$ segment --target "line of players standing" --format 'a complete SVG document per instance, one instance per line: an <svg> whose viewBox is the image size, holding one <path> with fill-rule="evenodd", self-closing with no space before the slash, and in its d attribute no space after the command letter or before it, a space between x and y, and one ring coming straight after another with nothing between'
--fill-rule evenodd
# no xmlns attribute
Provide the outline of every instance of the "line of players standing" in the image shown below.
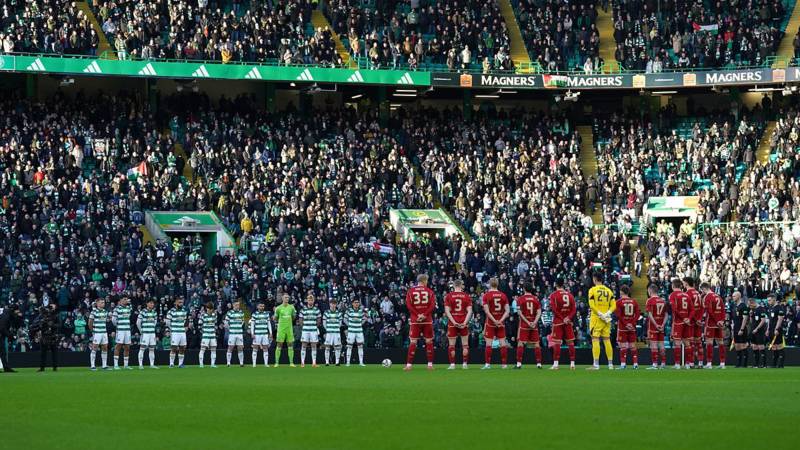
<svg viewBox="0 0 800 450"><path fill-rule="evenodd" d="M667 301L660 297L656 285L648 286L649 297L645 306L648 328L647 334L651 355L651 369L666 368L665 335L670 315L674 368L712 368L713 348L716 343L721 368L725 368L727 354L724 341L727 312L726 302L706 283L701 283L698 292L694 278L672 280L672 290ZM748 367L748 347L754 351L754 367L766 367L766 349L773 352L773 367L783 367L785 342L784 337L786 306L774 295L768 296L768 308L757 305L753 298L747 305L737 291L733 296L735 307L730 313L731 333L737 354L737 367ZM620 349L620 368L625 368L628 354L632 356L633 367L638 369L638 350L636 346L636 324L641 314L638 303L630 297L630 288L622 285L620 301L616 301L613 297L605 299L606 308L599 311L590 298L592 338L606 341L609 368L613 368L608 331L612 313L617 316L617 342ZM408 290L405 301L410 315L409 346L405 370L411 370L418 340L424 337L429 371L433 366L433 311L436 303L433 291L427 286L428 276L422 273L417 279L417 285ZM510 315L509 299L498 287L498 279L489 280L489 290L483 294L481 303L486 319L483 332L486 344L484 369L490 369L495 338L500 342L501 368L507 368L509 344L506 339L505 321ZM562 343L566 342L569 352L570 368L575 369L574 322L576 307L573 295L564 288L563 279L556 280L556 290L548 296L553 316L552 331L548 338L553 354L553 371L558 369ZM455 369L457 339L461 341L463 368L467 368L469 322L473 315L471 298L459 279L453 283L453 291L445 295L444 306L447 319L449 370ZM543 367L538 323L541 316L541 303L533 293L533 286L527 282L523 287L524 293L515 299L519 318L515 368L521 368L526 347L533 347L537 368ZM610 292L595 275L595 288ZM592 370L599 366L596 355Z"/></svg>

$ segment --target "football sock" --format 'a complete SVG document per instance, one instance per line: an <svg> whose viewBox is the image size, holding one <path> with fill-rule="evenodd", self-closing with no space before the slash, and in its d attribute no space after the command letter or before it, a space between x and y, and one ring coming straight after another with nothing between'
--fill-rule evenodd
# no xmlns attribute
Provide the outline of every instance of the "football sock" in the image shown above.
<svg viewBox="0 0 800 450"><path fill-rule="evenodd" d="M519 364L523 363L522 362L524 351L524 347L522 346L517 346L516 351L516 362Z"/></svg>
<svg viewBox="0 0 800 450"><path fill-rule="evenodd" d="M659 350L660 356L660 360L662 365L665 365L666 363L666 349L664 348L660 348Z"/></svg>
<svg viewBox="0 0 800 450"><path fill-rule="evenodd" d="M312 347L311 356L313 366L314 365L316 365L317 359L317 349L314 347Z"/></svg>
<svg viewBox="0 0 800 450"><path fill-rule="evenodd" d="M701 342L697 342L693 344L695 349L697 349L697 358L698 364L701 364L705 357L702 344ZM708 361L713 363L713 347L709 351L709 346L707 346L705 354L708 355Z"/></svg>
<svg viewBox="0 0 800 450"><path fill-rule="evenodd" d="M706 344L706 352L707 362L713 364L713 348L712 344ZM698 363L702 365L702 360L699 360ZM722 356L720 353L720 360L722 360Z"/></svg>
<svg viewBox="0 0 800 450"><path fill-rule="evenodd" d="M681 364L681 350L680 346L676 346L673 348L674 358L674 364L679 365Z"/></svg>
<svg viewBox="0 0 800 450"><path fill-rule="evenodd" d="M779 368L783 368L784 366L784 359L785 349L780 349L778 355L779 353L778 360L778 366Z"/></svg>
<svg viewBox="0 0 800 450"><path fill-rule="evenodd" d="M348 345L347 347L346 356L346 364L350 364L351 360L352 352L352 345Z"/></svg>
<svg viewBox="0 0 800 450"><path fill-rule="evenodd" d="M226 359L227 365L230 365L231 363L232 353L231 351L227 351L226 354Z"/></svg>
<svg viewBox="0 0 800 450"><path fill-rule="evenodd" d="M651 356L651 364L654 366L658 365L658 352L656 349L652 349L650 350Z"/></svg>
<svg viewBox="0 0 800 450"><path fill-rule="evenodd" d="M258 350L253 350L252 353L252 365L255 367L257 363Z"/></svg>
<svg viewBox="0 0 800 450"><path fill-rule="evenodd" d="M239 350L237 354L239 363L241 365L245 364L244 363L244 352L243 350Z"/></svg>
<svg viewBox="0 0 800 450"><path fill-rule="evenodd" d="M129 356L125 356L124 359L124 367L128 367L129 365Z"/></svg>
<svg viewBox="0 0 800 450"><path fill-rule="evenodd" d="M335 359L336 357L335 363L339 363L341 359L341 346L337 346L336 348L335 346Z"/></svg>
<svg viewBox="0 0 800 450"><path fill-rule="evenodd" d="M628 349L626 348L620 348L620 362L623 366L624 365L627 363L627 355Z"/></svg>
<svg viewBox="0 0 800 450"><path fill-rule="evenodd" d="M363 345L359 345L358 348L359 363L364 365L364 350ZM429 361L433 362L432 361L432 357L433 351L432 346L429 351L430 355Z"/></svg>
<svg viewBox="0 0 800 450"><path fill-rule="evenodd" d="M500 350L501 356L501 361L502 365L506 365L507 364L508 354L508 347L506 346L502 346Z"/></svg>
<svg viewBox="0 0 800 450"><path fill-rule="evenodd" d="M614 363L613 362L613 347L612 347L610 339L606 339L602 342L604 342L605 352L607 358L607 362L610 364Z"/></svg>
<svg viewBox="0 0 800 450"><path fill-rule="evenodd" d="M691 365L695 364L694 363L693 349L693 345L689 343L689 345L686 349L686 364Z"/></svg>
<svg viewBox="0 0 800 450"><path fill-rule="evenodd" d="M600 357L600 353L601 353L599 341L593 338L592 343L592 356L594 361L598 361Z"/></svg>
<svg viewBox="0 0 800 450"><path fill-rule="evenodd" d="M113 358L114 367L117 368L119 367L119 355L114 353Z"/></svg>
<svg viewBox="0 0 800 450"><path fill-rule="evenodd" d="M96 350L91 350L90 353L90 367L94 368L96 363Z"/></svg>
<svg viewBox="0 0 800 450"><path fill-rule="evenodd" d="M306 348L305 346L301 346L301 353L300 351L301 361L300 359L301 364L305 364L306 354Z"/></svg>
<svg viewBox="0 0 800 450"><path fill-rule="evenodd" d="M184 364L185 354L179 354L179 365L182 366Z"/></svg>
<svg viewBox="0 0 800 450"><path fill-rule="evenodd" d="M107 367L108 352L106 351L101 351L101 358L102 366L103 368Z"/></svg>
<svg viewBox="0 0 800 450"><path fill-rule="evenodd" d="M630 350L632 357L633 364L636 366L638 366L638 349L634 348L631 348Z"/></svg>
<svg viewBox="0 0 800 450"><path fill-rule="evenodd" d="M455 346L451 345L449 346L448 347L448 358L450 365L455 364Z"/></svg>
<svg viewBox="0 0 800 450"><path fill-rule="evenodd" d="M325 364L330 364L330 357L331 349L332 348L328 347L324 349Z"/></svg>
<svg viewBox="0 0 800 450"><path fill-rule="evenodd" d="M726 349L724 345L724 344L719 343L721 344L718 344L718 348L719 358L720 364L725 364L726 362L726 358L727 354L726 353ZM711 361L711 357L709 356L709 361Z"/></svg>
<svg viewBox="0 0 800 450"><path fill-rule="evenodd" d="M217 354L216 349L212 348L211 350L210 348L210 353L211 365L214 366L216 361Z"/></svg>
<svg viewBox="0 0 800 450"><path fill-rule="evenodd" d="M172 351L170 351L169 356L169 365L172 366L173 366L175 357L175 353Z"/></svg>
<svg viewBox="0 0 800 450"><path fill-rule="evenodd" d="M561 349L560 344L557 344L552 346L553 356L554 363L557 364L560 358L560 353Z"/></svg>
<svg viewBox="0 0 800 450"><path fill-rule="evenodd" d="M282 346L279 344L280 345L276 346L275 355L275 363L278 364L279 364L280 358L282 351Z"/></svg>
<svg viewBox="0 0 800 450"><path fill-rule="evenodd" d="M542 352L540 347L536 347L534 348L535 356L537 364L541 364L542 362Z"/></svg>
<svg viewBox="0 0 800 450"><path fill-rule="evenodd" d="M155 348L150 347L152 348L149 349L149 356L150 364L151 366L155 366Z"/></svg>
<svg viewBox="0 0 800 450"><path fill-rule="evenodd" d="M469 348L465 346L465 347L462 348L462 363L464 364L468 363L469 357Z"/></svg>
<svg viewBox="0 0 800 450"><path fill-rule="evenodd" d="M294 349L293 345L288 345L287 350L288 355L289 359L289 363L292 364L294 363Z"/></svg>
<svg viewBox="0 0 800 450"><path fill-rule="evenodd" d="M434 352L433 344L427 344L427 342L425 346L427 362L431 363L433 362ZM359 351L363 352L363 346L358 348L361 350Z"/></svg>
<svg viewBox="0 0 800 450"><path fill-rule="evenodd" d="M570 361L571 363L575 362L576 354L574 342L568 342L568 349Z"/></svg>
<svg viewBox="0 0 800 450"><path fill-rule="evenodd" d="M143 366L143 362L145 350L143 347L140 347L138 354L138 359L140 367L141 366Z"/></svg>
<svg viewBox="0 0 800 450"><path fill-rule="evenodd" d="M492 353L493 350L490 344L485 347L485 364L489 364L491 363Z"/></svg>
<svg viewBox="0 0 800 450"><path fill-rule="evenodd" d="M407 363L408 365L412 364L415 355L417 343L412 341L409 345L407 355ZM348 356L348 360L349 362L349 358Z"/></svg>
<svg viewBox="0 0 800 450"><path fill-rule="evenodd" d="M198 355L199 365L201 367L205 366L204 365L204 356L207 348L201 347Z"/></svg>

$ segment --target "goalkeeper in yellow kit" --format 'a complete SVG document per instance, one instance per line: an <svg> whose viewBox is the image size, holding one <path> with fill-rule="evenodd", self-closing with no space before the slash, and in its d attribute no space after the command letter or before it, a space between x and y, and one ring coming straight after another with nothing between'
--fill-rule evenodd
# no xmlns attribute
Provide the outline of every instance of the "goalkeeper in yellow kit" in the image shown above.
<svg viewBox="0 0 800 450"><path fill-rule="evenodd" d="M589 306L591 313L589 326L592 340L592 344L593 366L588 370L599 370L600 348L600 341L603 341L608 362L609 369L613 369L613 349L610 341L611 317L616 308L616 303L613 292L602 283L602 276L598 273L594 273L593 278L594 286L589 289L588 298Z"/></svg>

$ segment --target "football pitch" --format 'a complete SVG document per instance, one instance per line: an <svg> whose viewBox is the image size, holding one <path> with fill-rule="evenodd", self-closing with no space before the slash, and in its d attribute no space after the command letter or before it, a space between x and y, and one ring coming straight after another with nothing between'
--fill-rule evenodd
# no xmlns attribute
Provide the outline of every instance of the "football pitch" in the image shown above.
<svg viewBox="0 0 800 450"><path fill-rule="evenodd" d="M250 368L198 368L96 372L74 368L41 374L25 368L17 374L0 374L0 448L13 449L230 449L253 448L288 449L454 449L541 448L545 449L680 448L794 448L792 424L800 408L800 368L728 370L591 371L561 369L557 373L528 366L522 370L445 370L443 366L430 373L421 365L408 374L397 364L392 367Z"/></svg>

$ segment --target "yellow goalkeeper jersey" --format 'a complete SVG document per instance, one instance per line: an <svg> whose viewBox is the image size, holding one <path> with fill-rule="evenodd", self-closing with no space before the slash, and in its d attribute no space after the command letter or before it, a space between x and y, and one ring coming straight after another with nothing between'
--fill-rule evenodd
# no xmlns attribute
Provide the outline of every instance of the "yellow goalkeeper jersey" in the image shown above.
<svg viewBox="0 0 800 450"><path fill-rule="evenodd" d="M597 285L589 288L588 300L590 309L593 317L599 317L599 313L611 313L615 311L616 307L616 303L613 292L607 287L603 285Z"/></svg>

